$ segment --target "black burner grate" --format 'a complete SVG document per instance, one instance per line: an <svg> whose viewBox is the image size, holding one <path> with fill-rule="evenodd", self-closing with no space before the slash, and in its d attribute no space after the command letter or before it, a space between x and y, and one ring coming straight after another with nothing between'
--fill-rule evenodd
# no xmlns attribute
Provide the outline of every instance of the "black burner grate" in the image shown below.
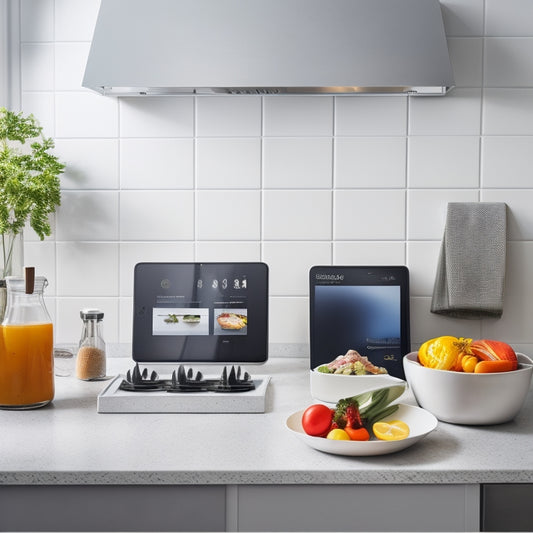
<svg viewBox="0 0 533 533"><path fill-rule="evenodd" d="M199 370L195 373L191 367L186 371L184 365L180 365L177 370L173 371L171 379L160 379L157 373L153 371L148 376L148 369L141 371L137 362L133 370L127 370L126 377L122 381L119 389L127 391L138 392L163 391L171 393L217 392L221 393L236 392L245 392L255 389L255 385L248 372L244 372L241 377L241 367L232 366L228 372L227 367L224 368L220 377L213 379L206 379Z"/></svg>

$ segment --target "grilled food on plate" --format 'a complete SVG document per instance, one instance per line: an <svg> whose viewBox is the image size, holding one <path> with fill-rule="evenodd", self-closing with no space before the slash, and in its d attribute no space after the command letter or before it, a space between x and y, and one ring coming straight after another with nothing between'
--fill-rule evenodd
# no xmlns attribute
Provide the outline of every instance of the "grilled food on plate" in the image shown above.
<svg viewBox="0 0 533 533"><path fill-rule="evenodd" d="M239 330L243 328L247 325L247 316L245 315L233 313L223 313L217 316L217 321L222 329Z"/></svg>

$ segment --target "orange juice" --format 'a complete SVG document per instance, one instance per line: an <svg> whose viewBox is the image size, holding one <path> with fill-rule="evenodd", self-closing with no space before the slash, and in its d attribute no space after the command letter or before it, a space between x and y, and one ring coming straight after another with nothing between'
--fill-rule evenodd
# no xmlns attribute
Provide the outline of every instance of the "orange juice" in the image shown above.
<svg viewBox="0 0 533 533"><path fill-rule="evenodd" d="M54 396L53 347L53 325L50 323L40 324L6 325L0 326L0 407L7 408L24 408L39 407L51 401Z"/></svg>

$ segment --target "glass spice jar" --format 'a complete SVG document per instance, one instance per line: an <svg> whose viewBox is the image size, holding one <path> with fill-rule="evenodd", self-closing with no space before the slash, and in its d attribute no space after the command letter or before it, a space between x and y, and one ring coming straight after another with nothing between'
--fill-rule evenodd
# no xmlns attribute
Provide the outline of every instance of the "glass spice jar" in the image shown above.
<svg viewBox="0 0 533 533"><path fill-rule="evenodd" d="M7 304L4 319L0 327L0 409L31 409L41 407L49 403L54 398L53 325L44 302L43 293L48 283L45 277L35 277L35 269L27 266L24 277L7 276L6 280L7 288Z"/></svg>
<svg viewBox="0 0 533 533"><path fill-rule="evenodd" d="M80 316L83 322L82 331L76 362L76 377L85 381L105 379L106 375L106 349L103 337L103 321L104 313L98 309L84 309L80 311Z"/></svg>

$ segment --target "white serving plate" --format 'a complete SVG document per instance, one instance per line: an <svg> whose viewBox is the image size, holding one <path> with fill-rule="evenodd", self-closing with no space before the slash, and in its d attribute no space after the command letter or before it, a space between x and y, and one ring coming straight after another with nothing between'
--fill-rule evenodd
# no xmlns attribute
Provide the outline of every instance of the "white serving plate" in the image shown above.
<svg viewBox="0 0 533 533"><path fill-rule="evenodd" d="M389 417L385 417L382 421L397 420L402 420L410 427L410 435L405 439L397 441L387 441L379 440L374 437L368 441L351 441L335 440L307 435L302 428L301 420L304 410L296 412L289 416L286 422L286 427L307 445L317 450L332 454L348 456L364 456L383 455L396 452L410 447L427 435L437 427L438 422L435 416L420 407L404 404L399 404L399 409Z"/></svg>
<svg viewBox="0 0 533 533"><path fill-rule="evenodd" d="M310 371L310 391L313 398L322 402L335 404L338 400L360 394L368 391L375 390L397 384L406 383L404 380L387 374L356 376L358 375L328 374L320 372L315 368Z"/></svg>

